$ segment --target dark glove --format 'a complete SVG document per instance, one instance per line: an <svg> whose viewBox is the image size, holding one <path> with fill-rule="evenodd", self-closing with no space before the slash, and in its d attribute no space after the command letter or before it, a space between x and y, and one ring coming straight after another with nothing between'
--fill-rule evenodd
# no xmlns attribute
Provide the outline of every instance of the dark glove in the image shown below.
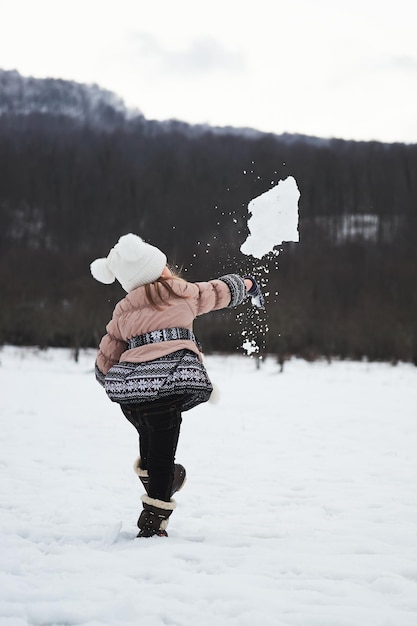
<svg viewBox="0 0 417 626"><path fill-rule="evenodd" d="M258 308L265 309L265 300L259 285L256 280L253 276L245 276L244 278L248 279L252 281L252 287L246 292L250 295L252 300L252 304Z"/></svg>

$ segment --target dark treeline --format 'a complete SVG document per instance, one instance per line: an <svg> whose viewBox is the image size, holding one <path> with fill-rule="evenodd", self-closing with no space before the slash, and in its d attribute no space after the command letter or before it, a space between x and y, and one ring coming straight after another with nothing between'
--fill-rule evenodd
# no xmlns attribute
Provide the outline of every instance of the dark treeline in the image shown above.
<svg viewBox="0 0 417 626"><path fill-rule="evenodd" d="M140 118L104 129L64 116L34 113L19 116L8 113L0 116L0 287L2 302L0 313L0 341L21 345L96 346L114 305L123 293L119 285L106 286L96 283L89 274L89 263L98 256L105 256L121 234L133 231L165 250L172 263L182 266L185 276L192 280L208 279L229 271L256 271L269 291L267 313L256 316L253 311L223 312L211 316L198 328L207 351L233 351L241 346L243 329L259 341L264 351L284 357L295 354L309 358L320 356L412 361L417 364L417 146L253 134L188 128L180 124L159 125ZM270 273L255 269L260 265L238 251L247 234L247 206L250 200L289 175L294 176L300 189L300 244L284 244L278 257L264 264ZM268 326L266 339L255 336Z"/></svg>

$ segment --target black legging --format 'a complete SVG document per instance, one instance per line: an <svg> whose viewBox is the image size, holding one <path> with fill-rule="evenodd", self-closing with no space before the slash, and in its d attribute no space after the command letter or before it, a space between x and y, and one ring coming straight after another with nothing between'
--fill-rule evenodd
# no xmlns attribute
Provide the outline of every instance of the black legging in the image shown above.
<svg viewBox="0 0 417 626"><path fill-rule="evenodd" d="M133 424L139 435L139 446L141 462L141 469L148 470L149 480L147 491L150 497L170 502L174 470L174 463L182 419L177 398L166 398L143 405L120 405L126 418Z"/></svg>

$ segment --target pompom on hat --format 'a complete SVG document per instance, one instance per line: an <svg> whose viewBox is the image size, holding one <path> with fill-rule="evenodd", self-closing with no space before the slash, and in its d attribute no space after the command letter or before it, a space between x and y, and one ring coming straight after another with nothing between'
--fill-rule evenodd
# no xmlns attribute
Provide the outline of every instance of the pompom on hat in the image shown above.
<svg viewBox="0 0 417 626"><path fill-rule="evenodd" d="M112 284L116 278L127 293L138 287L155 281L160 277L167 262L165 254L157 248L143 241L139 236L130 233L120 237L119 241L110 251L107 257L97 259L90 264L91 275L98 281L107 284Z"/></svg>

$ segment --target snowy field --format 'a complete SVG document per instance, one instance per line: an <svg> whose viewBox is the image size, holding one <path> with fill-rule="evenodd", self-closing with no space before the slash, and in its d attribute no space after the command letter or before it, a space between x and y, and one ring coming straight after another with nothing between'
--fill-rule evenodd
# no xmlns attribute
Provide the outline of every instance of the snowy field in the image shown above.
<svg viewBox="0 0 417 626"><path fill-rule="evenodd" d="M206 358L208 369L222 392L218 403L201 406L184 415L177 460L186 466L189 480L176 498L178 506L171 518L168 538L134 539L142 489L131 468L137 453L136 432L93 379L94 352L84 352L76 365L68 351L52 350L41 352L6 347L0 350L1 479L0 626L224 626L416 626L417 618L417 367L345 362L308 364L297 359L287 363L283 375L272 358L257 371L253 360L245 356Z"/></svg>

